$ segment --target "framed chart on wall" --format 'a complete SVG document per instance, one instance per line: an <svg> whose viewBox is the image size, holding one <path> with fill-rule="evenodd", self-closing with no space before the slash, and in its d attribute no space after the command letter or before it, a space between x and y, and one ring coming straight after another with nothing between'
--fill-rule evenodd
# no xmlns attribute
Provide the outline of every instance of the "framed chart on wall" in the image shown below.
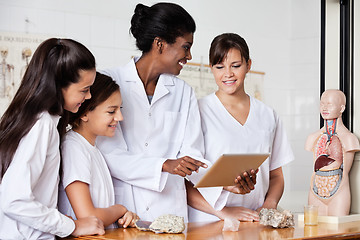
<svg viewBox="0 0 360 240"><path fill-rule="evenodd" d="M214 79L209 65L207 65L196 63L187 63L182 70L178 77L182 79L194 88L197 98L201 98L217 90L217 86ZM263 93L263 84L265 73L258 71L251 71L246 75L245 82L245 91L250 95L264 102Z"/></svg>
<svg viewBox="0 0 360 240"><path fill-rule="evenodd" d="M8 106L19 86L23 75L31 58L33 53L40 44L42 42L48 38L48 37L42 35L38 35L15 33L0 32L0 78L0 117L2 115Z"/></svg>

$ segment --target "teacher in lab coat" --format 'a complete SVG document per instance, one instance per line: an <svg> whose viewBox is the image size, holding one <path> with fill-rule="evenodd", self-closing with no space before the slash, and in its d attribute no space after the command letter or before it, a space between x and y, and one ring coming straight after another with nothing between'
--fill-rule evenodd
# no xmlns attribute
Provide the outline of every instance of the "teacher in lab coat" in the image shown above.
<svg viewBox="0 0 360 240"><path fill-rule="evenodd" d="M152 221L162 214L173 214L184 217L187 222L187 210L186 191L184 181L185 176L190 178L198 172L199 168L206 167L204 163L195 159L203 159L204 147L200 116L196 97L192 88L182 80L176 77L187 62L192 59L190 50L193 43L193 37L196 27L193 18L181 6L171 3L158 3L150 7L140 4L136 6L131 22L130 31L135 38L138 49L142 51L141 57L136 57L124 66L103 71L110 76L120 85L123 100L122 109L124 119L117 127L115 136L111 138L98 138L97 145L104 155L110 170L114 183L116 203L122 204L131 211L136 212L142 220Z"/></svg>

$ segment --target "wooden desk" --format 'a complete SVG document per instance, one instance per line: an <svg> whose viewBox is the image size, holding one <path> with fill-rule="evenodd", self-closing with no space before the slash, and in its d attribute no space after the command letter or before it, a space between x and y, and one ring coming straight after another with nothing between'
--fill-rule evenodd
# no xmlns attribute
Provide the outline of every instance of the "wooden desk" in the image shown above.
<svg viewBox="0 0 360 240"><path fill-rule="evenodd" d="M340 224L332 224L320 223L316 226L304 226L302 222L297 222L294 228L277 229L267 226L263 226L258 223L241 222L239 228L239 232L222 232L223 225L223 221L216 221L218 222L204 223L189 223L183 234L156 234L152 232L139 231L135 228L107 230L105 235L101 236L90 236L75 238L68 237L67 239L91 240L98 239L108 239L112 240L119 239L132 240L130 239L143 240L201 240L205 239L228 240L237 240L244 239L257 240L280 239L360 239L360 222L351 222Z"/></svg>

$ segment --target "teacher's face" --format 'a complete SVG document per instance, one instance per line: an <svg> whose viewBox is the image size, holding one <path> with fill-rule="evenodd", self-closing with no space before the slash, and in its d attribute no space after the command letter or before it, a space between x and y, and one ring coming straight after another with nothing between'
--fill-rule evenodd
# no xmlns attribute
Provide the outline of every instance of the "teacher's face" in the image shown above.
<svg viewBox="0 0 360 240"><path fill-rule="evenodd" d="M178 75L183 67L188 61L192 59L192 56L190 50L193 43L193 33L188 33L183 36L177 37L175 43L170 44L165 42L162 51L160 60L162 64L163 68L163 73L167 73L171 74Z"/></svg>

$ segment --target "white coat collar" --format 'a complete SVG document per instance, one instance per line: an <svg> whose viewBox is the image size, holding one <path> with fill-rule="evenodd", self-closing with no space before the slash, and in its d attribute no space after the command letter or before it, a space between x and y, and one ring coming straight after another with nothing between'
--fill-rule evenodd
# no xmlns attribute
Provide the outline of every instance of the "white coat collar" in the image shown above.
<svg viewBox="0 0 360 240"><path fill-rule="evenodd" d="M125 79L126 82L133 82L140 81L141 83L141 80L138 75L135 63L141 58L139 57L134 57L125 67L132 76ZM158 81L158 85L160 83L166 86L171 86L175 85L174 78L175 76L171 74L161 74Z"/></svg>
<svg viewBox="0 0 360 240"><path fill-rule="evenodd" d="M175 76L170 74L161 74L159 77L158 83L157 83L152 101L152 105L153 104L161 98L170 93L169 87L174 86L175 86L175 82L174 80ZM141 88L139 87L134 88L133 91L134 91L140 95L143 95L144 99L146 98L146 94L141 80L138 75L135 64L138 59L139 61L139 57L135 57L127 64L125 68L129 75L130 76L125 79L126 82L136 82L138 86L141 86Z"/></svg>

